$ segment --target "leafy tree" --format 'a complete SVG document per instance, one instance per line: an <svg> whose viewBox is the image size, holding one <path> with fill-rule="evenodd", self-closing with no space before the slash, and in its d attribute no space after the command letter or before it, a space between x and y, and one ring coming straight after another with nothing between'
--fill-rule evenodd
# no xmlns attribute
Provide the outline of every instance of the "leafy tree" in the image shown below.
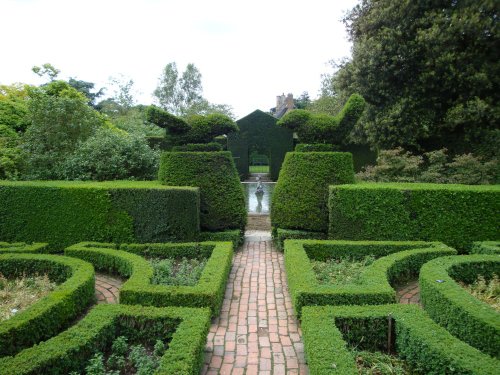
<svg viewBox="0 0 500 375"><path fill-rule="evenodd" d="M294 104L296 109L308 109L309 105L311 104L311 100L307 91L305 91L296 99L294 99Z"/></svg>
<svg viewBox="0 0 500 375"><path fill-rule="evenodd" d="M15 84L8 86L4 85L0 86L0 125L5 125L18 132L24 132L29 124L27 98L28 100L28 85Z"/></svg>
<svg viewBox="0 0 500 375"><path fill-rule="evenodd" d="M369 104L361 122L363 132L370 143L382 149L402 145L413 147L427 147L430 143L435 149L454 141L449 147L464 151L473 149L487 139L498 126L500 115L499 103L500 93L498 89L500 81L498 50L500 34L498 30L498 4L493 0L430 1L424 0L364 0L347 14L344 21L353 44L351 61L342 62L339 69L330 81L329 94L342 99L354 92L359 92ZM498 144L493 149L499 149Z"/></svg>
<svg viewBox="0 0 500 375"><path fill-rule="evenodd" d="M18 134L8 126L0 124L0 179L16 179L20 174L21 165L22 161L21 150L19 147L20 142L20 138Z"/></svg>
<svg viewBox="0 0 500 375"><path fill-rule="evenodd" d="M113 93L112 100L119 106L119 110L123 113L135 106L136 102L134 95L134 82L132 79L128 79L122 75L118 75L120 76L110 77L110 82L113 88Z"/></svg>
<svg viewBox="0 0 500 375"><path fill-rule="evenodd" d="M32 71L40 77L44 77L49 79L49 81L53 81L56 79L60 72L60 70L55 68L54 66L49 63L44 63L41 67L37 66L33 66Z"/></svg>
<svg viewBox="0 0 500 375"><path fill-rule="evenodd" d="M90 82L79 80L73 78L69 78L68 84L77 90L82 93L87 97L89 105L95 106L95 101L104 94L105 89L103 87L96 92L91 92L94 90L95 84Z"/></svg>
<svg viewBox="0 0 500 375"><path fill-rule="evenodd" d="M156 100L160 107L166 111L175 115L185 117L196 114L222 113L232 117L232 110L230 106L209 103L202 95L203 91L200 72L193 63L188 64L185 70L180 77L175 61L166 65L159 79L158 85L153 94L156 98Z"/></svg>

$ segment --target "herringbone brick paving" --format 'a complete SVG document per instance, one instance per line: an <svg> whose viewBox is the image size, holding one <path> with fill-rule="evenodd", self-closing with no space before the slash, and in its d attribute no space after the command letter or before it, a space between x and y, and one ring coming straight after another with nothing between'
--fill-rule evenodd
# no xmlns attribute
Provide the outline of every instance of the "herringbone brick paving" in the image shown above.
<svg viewBox="0 0 500 375"><path fill-rule="evenodd" d="M305 363L304 350L299 327L292 308L284 267L283 254L275 250L270 237L257 235L247 236L244 245L235 255L220 316L213 321L207 341L203 374L263 374L307 374L308 370Z"/></svg>

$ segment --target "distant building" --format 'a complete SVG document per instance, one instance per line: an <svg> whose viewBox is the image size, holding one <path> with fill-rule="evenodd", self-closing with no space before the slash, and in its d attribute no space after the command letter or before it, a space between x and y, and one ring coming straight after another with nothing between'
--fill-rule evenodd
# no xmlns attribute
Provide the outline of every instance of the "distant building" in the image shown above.
<svg viewBox="0 0 500 375"><path fill-rule="evenodd" d="M294 101L293 94L289 93L286 97L284 93L281 95L276 97L276 107L270 109L270 113L275 117L279 119L279 118L283 117L286 113L294 109L295 106Z"/></svg>

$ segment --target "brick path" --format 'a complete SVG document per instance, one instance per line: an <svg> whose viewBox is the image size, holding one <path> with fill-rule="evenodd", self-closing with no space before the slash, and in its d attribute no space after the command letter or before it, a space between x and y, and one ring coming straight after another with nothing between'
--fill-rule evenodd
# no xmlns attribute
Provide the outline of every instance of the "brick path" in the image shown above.
<svg viewBox="0 0 500 375"><path fill-rule="evenodd" d="M398 288L396 292L397 294L397 299L399 303L404 304L420 304L420 292L419 287L418 280L413 280L408 283Z"/></svg>
<svg viewBox="0 0 500 375"><path fill-rule="evenodd" d="M95 273L95 295L97 299L97 304L107 303L114 304L119 302L119 290L124 281L110 276L105 274Z"/></svg>
<svg viewBox="0 0 500 375"><path fill-rule="evenodd" d="M305 364L304 351L301 335L291 304L284 267L283 255L274 248L268 232L255 231L247 234L244 245L236 252L226 291L225 297L219 318L214 319L208 336L205 354L205 363L202 373L207 375L218 374L276 374L307 374L308 370Z"/></svg>

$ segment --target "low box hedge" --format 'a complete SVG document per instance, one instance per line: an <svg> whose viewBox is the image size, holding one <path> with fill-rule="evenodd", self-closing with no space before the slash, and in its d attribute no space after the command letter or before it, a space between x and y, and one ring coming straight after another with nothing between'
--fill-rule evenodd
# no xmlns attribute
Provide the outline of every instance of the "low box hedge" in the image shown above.
<svg viewBox="0 0 500 375"><path fill-rule="evenodd" d="M328 186L334 184L350 184L354 182L353 160L351 153L333 152L288 152L286 156L276 185L273 193L271 205L271 222L273 227L326 233L328 229Z"/></svg>
<svg viewBox="0 0 500 375"><path fill-rule="evenodd" d="M243 230L246 224L247 216L244 194L235 165L230 152L163 152L161 159L159 173L159 179L162 184L172 186L192 186L200 188L200 218L201 228L206 231L220 231L230 229L238 229Z"/></svg>
<svg viewBox="0 0 500 375"><path fill-rule="evenodd" d="M413 305L383 305L379 306L340 306L304 307L302 318L303 338L308 365L311 374L358 375L355 359L347 347L352 346L367 350L388 351L389 335L389 319L392 319L392 328L393 347L400 358L406 361L414 373L430 375L446 374L475 375L493 375L498 373L500 362L459 340L429 318L423 310Z"/></svg>
<svg viewBox="0 0 500 375"><path fill-rule="evenodd" d="M188 241L196 239L199 233L199 190L191 187L166 187L154 181L143 181L139 182L125 181L101 182L56 181L42 182L38 181L22 182L0 181L0 238L4 241L48 242L51 249L62 251L65 247L80 241L131 242L151 242L179 240Z"/></svg>
<svg viewBox="0 0 500 375"><path fill-rule="evenodd" d="M456 250L452 249L441 243L435 242L423 242L409 241L405 242L385 241L331 241L309 240L285 240L285 265L292 302L299 317L303 306L312 305L328 305L383 304L396 302L396 294L392 285L417 276L421 266L428 261L437 257L456 254ZM344 257L361 258L367 255L374 255L378 259L361 273L359 283L344 285L320 285L311 265L311 260L324 261L328 259Z"/></svg>
<svg viewBox="0 0 500 375"><path fill-rule="evenodd" d="M330 214L329 225L329 238L336 239L363 240L411 240L440 241L465 253L475 241L498 240L498 223L500 208L500 186L479 186L432 184L392 183L363 183L351 185L330 186L329 207Z"/></svg>
<svg viewBox="0 0 500 375"><path fill-rule="evenodd" d="M50 253L48 243L36 243L28 244L24 242L0 242L0 254L5 253Z"/></svg>
<svg viewBox="0 0 500 375"><path fill-rule="evenodd" d="M468 283L473 283L479 275L489 278L494 274L500 275L500 257L496 255L471 255L439 258L427 263L422 267L419 280L420 285L421 301L429 315L439 324L444 327L451 333L462 340L486 353L497 358L500 356L500 321L499 314L491 306L468 293L468 292L456 282L461 281Z"/></svg>
<svg viewBox="0 0 500 375"><path fill-rule="evenodd" d="M290 239L306 239L327 240L327 234L322 232L315 232L299 230L288 229L280 228L274 228L272 233L274 241L278 250L283 251L284 249L284 241Z"/></svg>
<svg viewBox="0 0 500 375"><path fill-rule="evenodd" d="M223 300L228 276L230 271L233 253L232 242L204 242L202 243L169 243L147 244L122 244L119 250L113 248L112 244L81 243L68 247L65 251L66 255L82 259L93 264L97 270L117 274L128 279L122 286L120 290L120 303L133 305L138 304L146 306L169 306L210 307L214 316L218 314ZM198 282L195 286L168 286L151 284L153 269L144 256L164 257L209 258Z"/></svg>
<svg viewBox="0 0 500 375"><path fill-rule="evenodd" d="M228 230L216 232L201 232L199 238L198 237L199 242L227 242L229 241L233 243L233 248L235 249L239 246L243 244L244 240L244 232L239 229L234 229L232 230Z"/></svg>
<svg viewBox="0 0 500 375"><path fill-rule="evenodd" d="M482 242L474 242L473 244L470 252L473 254L500 254L500 241L484 241Z"/></svg>
<svg viewBox="0 0 500 375"><path fill-rule="evenodd" d="M73 371L83 371L87 362L94 353L107 351L114 338L123 335L138 341L148 341L159 339L171 338L168 348L161 359L160 366L154 374L161 375L199 375L202 366L206 339L210 324L210 313L208 309L199 309L172 307L164 308L118 305L100 305L92 309L86 317L75 325L57 336L21 352L16 357L5 357L0 359L0 375L10 375L67 374Z"/></svg>
<svg viewBox="0 0 500 375"><path fill-rule="evenodd" d="M0 322L0 356L12 355L27 347L34 345L53 336L69 325L77 316L83 312L94 299L94 270L92 265L77 259L61 256L41 254L13 254L0 254L0 273L7 278L14 278L26 275L40 275L47 274L51 281L61 283L54 290L31 306L8 319Z"/></svg>

